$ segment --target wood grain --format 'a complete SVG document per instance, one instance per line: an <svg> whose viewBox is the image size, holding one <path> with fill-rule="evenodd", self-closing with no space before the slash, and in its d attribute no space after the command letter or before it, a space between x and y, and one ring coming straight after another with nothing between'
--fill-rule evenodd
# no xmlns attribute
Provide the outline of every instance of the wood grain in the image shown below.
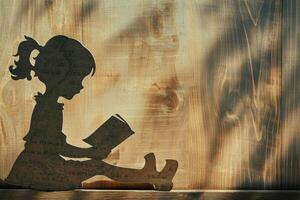
<svg viewBox="0 0 300 200"><path fill-rule="evenodd" d="M0 195L1 199L6 200L15 199L13 200L33 199L37 200L44 199L54 200L59 199L78 200L76 199L86 200L84 199L93 200L99 199L103 200L110 199L130 200L149 199L153 200L157 199L162 200L170 200L168 199L177 200L237 200L241 199L250 200L258 200L262 199L267 200L280 200L284 199L295 200L300 200L300 191L247 191L239 190L221 191L211 190L213 191L205 190L193 190L166 192L155 192L139 190L126 190L121 191L115 190L108 190L104 191L98 190L81 190L58 192L41 192L29 190L8 190L0 189Z"/></svg>
<svg viewBox="0 0 300 200"><path fill-rule="evenodd" d="M282 68L282 96L281 119L282 123L281 128L282 135L281 136L281 145L282 147L280 152L281 168L281 174L282 184L287 188L300 188L300 147L299 121L300 117L299 106L300 100L299 96L300 86L299 82L300 64L300 56L299 52L300 42L300 17L299 13L300 7L300 1L290 0L288 1L284 1L283 14L283 40L282 53L283 57Z"/></svg>
<svg viewBox="0 0 300 200"><path fill-rule="evenodd" d="M43 91L44 87L36 78L31 81L12 81L7 67L12 64L18 43L23 40L24 35L31 36L42 44L54 35L63 34L76 39L83 43L95 57L97 66L95 76L84 79L84 91L70 101L64 100L64 120L63 131L71 144L81 147L87 147L83 140L113 114L118 113L123 116L136 133L113 151L107 162L120 166L140 169L144 164L144 155L153 151L158 159L158 170L163 167L166 159L177 159L180 166L174 180L174 188L185 189L211 188L218 189L242 188L277 189L299 187L299 137L297 125L298 115L298 95L299 91L297 79L299 60L297 53L299 42L299 13L299 3L295 0L209 0L178 1L164 0L155 1L119 0L44 0L8 0L0 2L0 164L0 178L5 179L14 161L22 150L24 143L22 139L27 133L34 104L33 96L39 91ZM86 182L103 179L101 177L94 177Z"/></svg>

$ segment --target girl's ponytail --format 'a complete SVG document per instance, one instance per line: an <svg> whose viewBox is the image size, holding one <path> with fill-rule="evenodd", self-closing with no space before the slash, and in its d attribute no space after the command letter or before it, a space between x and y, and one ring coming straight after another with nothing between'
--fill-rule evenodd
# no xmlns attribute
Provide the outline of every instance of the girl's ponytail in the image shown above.
<svg viewBox="0 0 300 200"><path fill-rule="evenodd" d="M34 70L34 66L30 63L30 56L33 50L40 50L41 48L41 46L33 39L29 37L25 36L25 39L27 39L19 44L19 45L17 54L13 56L19 56L19 60L18 61L14 60L15 66L11 65L9 68L9 70L12 75L12 79L16 80L23 79L27 78L27 80L31 80L32 79L31 74L31 70Z"/></svg>

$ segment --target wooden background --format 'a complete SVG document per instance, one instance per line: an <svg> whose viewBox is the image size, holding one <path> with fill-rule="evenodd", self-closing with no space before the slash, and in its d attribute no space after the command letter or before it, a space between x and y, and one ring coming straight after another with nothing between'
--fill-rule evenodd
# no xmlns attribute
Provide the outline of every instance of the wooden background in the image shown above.
<svg viewBox="0 0 300 200"><path fill-rule="evenodd" d="M299 53L300 41L300 2L296 0L155 0L21 0L1 0L0 8L0 178L5 179L17 156L22 151L24 143L22 139L28 131L32 110L35 104L33 97L38 91L43 91L44 87L37 79L17 81L12 81L7 67L12 64L19 43L26 35L34 38L42 45L54 35L63 34L81 41L93 54L97 63L96 75L85 79L83 92L70 101L64 100L64 121L63 132L67 135L69 143L82 147L88 147L82 140L90 134L112 115L118 113L127 120L136 133L113 151L107 161L113 164L126 167L139 168L144 165L143 155L152 152L156 153L159 168L163 167L165 159L175 159L179 161L179 169L174 179L174 188L181 189L285 189L299 189L300 183L300 98L299 88L300 62ZM102 178L97 176L90 181Z"/></svg>

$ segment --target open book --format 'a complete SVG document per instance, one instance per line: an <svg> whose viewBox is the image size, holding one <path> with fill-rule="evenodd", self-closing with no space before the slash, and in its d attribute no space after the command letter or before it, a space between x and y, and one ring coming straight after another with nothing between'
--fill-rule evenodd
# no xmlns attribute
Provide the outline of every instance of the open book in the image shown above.
<svg viewBox="0 0 300 200"><path fill-rule="evenodd" d="M89 144L95 147L98 147L104 150L111 150L117 146L125 140L134 133L134 132L127 123L120 115L116 114L116 116L112 116L106 121L96 130L89 136L82 141L84 141Z"/></svg>

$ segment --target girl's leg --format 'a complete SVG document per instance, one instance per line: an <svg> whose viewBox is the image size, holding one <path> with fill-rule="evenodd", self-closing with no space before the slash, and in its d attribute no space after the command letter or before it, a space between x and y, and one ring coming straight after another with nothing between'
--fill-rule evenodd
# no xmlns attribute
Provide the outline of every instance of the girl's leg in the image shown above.
<svg viewBox="0 0 300 200"><path fill-rule="evenodd" d="M74 161L70 162L69 167L69 173L75 175L74 177L71 175L77 182L81 182L93 176L98 175L104 175L111 179L119 182L144 183L149 183L154 185L158 189L163 190L167 190L171 189L172 185L172 180L174 176L178 166L177 161L173 160L167 160L164 169L160 172L156 171L156 164L154 154L151 153L145 156L146 162L144 168L140 169L132 169L114 166L107 163L103 161L93 160L84 161L80 162L78 161Z"/></svg>
<svg viewBox="0 0 300 200"><path fill-rule="evenodd" d="M140 169L133 169L118 167L105 163L108 170L102 175L104 175L114 180L121 182L147 183L153 184L157 189L162 190L170 190L172 187L172 180L174 176L177 169L178 165L177 161L173 160L169 160L165 161L167 162L165 166L161 172L156 171L156 165L155 158L153 153L146 155L145 158L146 162L144 168Z"/></svg>

